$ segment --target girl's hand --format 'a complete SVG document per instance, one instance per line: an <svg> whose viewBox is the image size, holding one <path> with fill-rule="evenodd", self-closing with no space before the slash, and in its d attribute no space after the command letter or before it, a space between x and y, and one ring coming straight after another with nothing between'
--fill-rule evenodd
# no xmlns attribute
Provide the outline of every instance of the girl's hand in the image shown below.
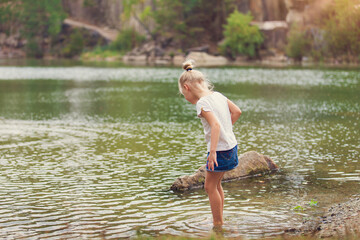
<svg viewBox="0 0 360 240"><path fill-rule="evenodd" d="M210 153L207 159L208 161L208 166L209 170L214 171L214 163L217 167L218 165L216 157L216 152L210 152Z"/></svg>

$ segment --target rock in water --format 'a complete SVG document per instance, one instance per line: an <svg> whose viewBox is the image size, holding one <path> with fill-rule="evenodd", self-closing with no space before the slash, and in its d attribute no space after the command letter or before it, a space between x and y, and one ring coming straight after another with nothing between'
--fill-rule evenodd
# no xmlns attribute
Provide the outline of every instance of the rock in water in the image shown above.
<svg viewBox="0 0 360 240"><path fill-rule="evenodd" d="M230 181L249 177L258 175L269 172L275 171L279 169L278 167L271 158L258 153L254 151L250 151L243 154L239 155L239 165L234 169L225 173L222 181ZM171 190L176 191L184 191L196 188L202 188L204 184L205 180L206 168L205 170L205 166L200 167L196 173L192 175L188 176L184 176L177 179L175 181L171 187Z"/></svg>

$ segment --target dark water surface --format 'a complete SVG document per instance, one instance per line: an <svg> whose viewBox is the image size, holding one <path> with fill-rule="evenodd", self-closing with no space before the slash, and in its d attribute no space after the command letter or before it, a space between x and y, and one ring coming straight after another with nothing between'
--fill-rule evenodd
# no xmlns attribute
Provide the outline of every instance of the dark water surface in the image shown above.
<svg viewBox="0 0 360 240"><path fill-rule="evenodd" d="M213 224L206 194L202 189L181 194L170 191L169 187L177 177L195 172L205 161L206 156L202 128L193 106L185 101L177 92L177 79L182 70L167 68L124 68L62 67L0 67L0 238L17 239L113 239L134 237L138 234L157 236L165 234L188 236L208 236ZM281 234L284 229L299 224L302 220L315 215L330 204L344 200L359 192L360 172L359 160L360 154L360 72L353 70L311 70L232 68L200 69L212 80L217 89L237 104L243 110L243 115L234 127L240 153L251 150L268 155L282 168L274 175L223 184L226 197L224 216L226 237L256 238ZM310 207L309 201L319 201L316 207ZM291 210L297 206L303 206L304 211Z"/></svg>

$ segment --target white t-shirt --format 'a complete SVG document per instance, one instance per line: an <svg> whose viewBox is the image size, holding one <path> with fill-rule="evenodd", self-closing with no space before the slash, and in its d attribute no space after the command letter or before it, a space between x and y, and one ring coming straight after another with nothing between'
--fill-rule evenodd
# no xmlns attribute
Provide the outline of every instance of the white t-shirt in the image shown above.
<svg viewBox="0 0 360 240"><path fill-rule="evenodd" d="M225 96L218 92L214 92L211 94L200 98L196 104L196 108L198 117L200 118L204 128L205 138L206 143L207 141L207 149L208 153L210 150L211 128L209 124L206 119L201 116L201 111L212 111L219 122L220 126L220 134L218 143L216 151L222 151L229 150L235 147L237 143L233 130L232 125L231 116L227 100Z"/></svg>

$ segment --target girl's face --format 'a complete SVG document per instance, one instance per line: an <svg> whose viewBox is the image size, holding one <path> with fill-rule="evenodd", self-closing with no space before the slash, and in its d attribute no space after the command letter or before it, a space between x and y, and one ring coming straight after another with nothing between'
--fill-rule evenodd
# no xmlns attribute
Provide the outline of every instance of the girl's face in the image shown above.
<svg viewBox="0 0 360 240"><path fill-rule="evenodd" d="M189 85L185 84L184 85L182 89L182 93L187 101L191 103L192 104L196 104L196 103L198 100L194 94L191 90L191 87Z"/></svg>

